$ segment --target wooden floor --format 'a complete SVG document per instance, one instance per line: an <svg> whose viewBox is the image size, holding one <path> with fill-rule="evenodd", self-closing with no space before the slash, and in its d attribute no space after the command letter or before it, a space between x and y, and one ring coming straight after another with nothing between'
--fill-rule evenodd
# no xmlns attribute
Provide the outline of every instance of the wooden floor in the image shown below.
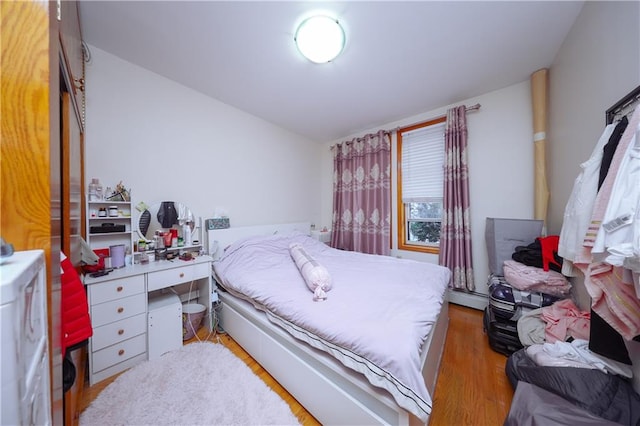
<svg viewBox="0 0 640 426"><path fill-rule="evenodd" d="M434 426L465 425L483 426L502 425L508 413L513 395L513 390L504 371L507 357L492 350L489 346L487 337L483 331L482 311L450 304L450 320L441 367L433 397L433 408L430 425Z"/></svg>
<svg viewBox="0 0 640 426"><path fill-rule="evenodd" d="M466 425L481 426L502 425L508 413L513 393L504 369L506 357L491 350L483 330L481 311L450 304L450 322L440 371L433 399L433 409L429 425L434 426ZM187 342L207 339L217 343L222 343L243 360L257 375L289 404L293 412L304 426L320 425L318 421L314 418L232 339L226 335L208 336L206 329L202 328L197 337ZM88 383L79 409L84 410L115 377L111 377L89 388Z"/></svg>

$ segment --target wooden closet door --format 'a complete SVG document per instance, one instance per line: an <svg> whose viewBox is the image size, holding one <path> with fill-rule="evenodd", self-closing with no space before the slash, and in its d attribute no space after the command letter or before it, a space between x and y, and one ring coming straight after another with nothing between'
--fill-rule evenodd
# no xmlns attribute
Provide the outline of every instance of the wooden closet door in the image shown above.
<svg viewBox="0 0 640 426"><path fill-rule="evenodd" d="M2 138L1 148L1 199L0 232L3 238L14 245L15 250L44 249L47 266L47 292L49 352L51 361L52 424L63 424L62 367L60 323L60 290L61 202L59 75L58 29L56 18L56 2L26 1L1 1L0 41L2 62L1 83Z"/></svg>

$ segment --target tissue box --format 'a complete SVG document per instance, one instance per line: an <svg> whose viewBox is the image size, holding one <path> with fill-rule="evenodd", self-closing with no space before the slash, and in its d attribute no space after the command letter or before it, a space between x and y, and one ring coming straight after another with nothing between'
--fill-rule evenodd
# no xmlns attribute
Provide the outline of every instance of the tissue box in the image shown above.
<svg viewBox="0 0 640 426"><path fill-rule="evenodd" d="M230 225L229 218L215 218L211 219L207 219L206 222L206 226L208 230L219 229L225 229L230 227Z"/></svg>

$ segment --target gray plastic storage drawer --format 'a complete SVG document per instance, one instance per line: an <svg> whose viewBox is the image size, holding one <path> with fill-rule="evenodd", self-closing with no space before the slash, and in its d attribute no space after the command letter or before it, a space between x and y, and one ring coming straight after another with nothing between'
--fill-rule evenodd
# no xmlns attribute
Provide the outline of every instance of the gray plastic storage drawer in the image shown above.
<svg viewBox="0 0 640 426"><path fill-rule="evenodd" d="M503 264L505 260L510 260L516 246L526 246L535 241L536 238L541 236L543 225L543 220L514 219L494 218L486 218L485 237L488 255L490 273L501 276L503 276Z"/></svg>

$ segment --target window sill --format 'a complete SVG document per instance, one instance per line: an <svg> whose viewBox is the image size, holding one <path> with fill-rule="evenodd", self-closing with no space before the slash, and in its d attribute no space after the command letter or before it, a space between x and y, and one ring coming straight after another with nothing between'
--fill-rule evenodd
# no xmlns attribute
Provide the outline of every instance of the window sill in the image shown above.
<svg viewBox="0 0 640 426"><path fill-rule="evenodd" d="M435 254L439 254L439 247L430 246L414 245L402 243L398 243L398 250L411 251L424 253Z"/></svg>

